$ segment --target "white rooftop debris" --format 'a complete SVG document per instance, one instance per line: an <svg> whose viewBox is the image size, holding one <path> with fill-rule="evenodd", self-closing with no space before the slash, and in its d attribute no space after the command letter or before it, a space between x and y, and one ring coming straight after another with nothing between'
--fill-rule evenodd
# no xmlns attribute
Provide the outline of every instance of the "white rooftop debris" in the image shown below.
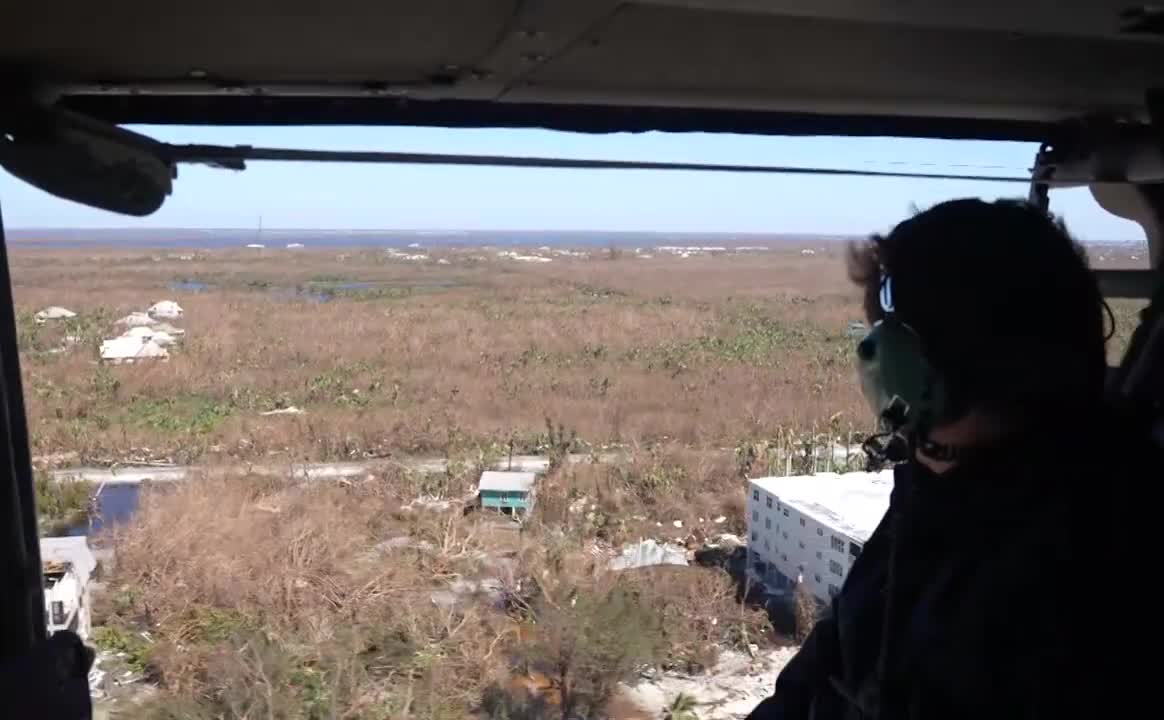
<svg viewBox="0 0 1164 720"><path fill-rule="evenodd" d="M265 245L260 243L248 243L245 247L249 249L265 249Z"/></svg>
<svg viewBox="0 0 1164 720"><path fill-rule="evenodd" d="M404 253L391 247L384 252L390 257L407 261L421 261L428 260L429 256L425 254L415 253Z"/></svg>
<svg viewBox="0 0 1164 720"><path fill-rule="evenodd" d="M136 311L116 321L116 324L132 327L141 326L153 326L158 324L158 321L148 315L148 313Z"/></svg>
<svg viewBox="0 0 1164 720"><path fill-rule="evenodd" d="M157 332L167 333L177 338L184 336L186 331L184 329L176 327L167 322L160 322L152 327Z"/></svg>
<svg viewBox="0 0 1164 720"><path fill-rule="evenodd" d="M501 251L497 253L497 257L505 259L510 259L523 262L537 262L541 263L552 262L551 258L535 255L525 255L512 251Z"/></svg>
<svg viewBox="0 0 1164 720"><path fill-rule="evenodd" d="M709 539L704 547L720 547L724 546L735 547L741 547L746 544L739 536L729 533L722 533Z"/></svg>
<svg viewBox="0 0 1164 720"><path fill-rule="evenodd" d="M693 254L717 252L724 252L728 249L723 246L658 246L654 249L658 252L666 252L674 254Z"/></svg>
<svg viewBox="0 0 1164 720"><path fill-rule="evenodd" d="M441 258L439 259L438 259L437 263L441 265L449 265L452 263L446 258Z"/></svg>
<svg viewBox="0 0 1164 720"><path fill-rule="evenodd" d="M60 306L50 306L36 313L34 317L37 323L41 323L50 320L66 319L76 317L76 313Z"/></svg>
<svg viewBox="0 0 1164 720"><path fill-rule="evenodd" d="M798 510L805 515L840 531L861 542L866 541L885 514L893 486L892 471L876 472L820 473L813 475L757 478L750 483L775 496L782 502Z"/></svg>
<svg viewBox="0 0 1164 720"><path fill-rule="evenodd" d="M726 520L726 516L720 516L714 518L713 522L716 524L723 524Z"/></svg>
<svg viewBox="0 0 1164 720"><path fill-rule="evenodd" d="M815 255L816 251L812 249L805 248L800 251L801 255L808 256Z"/></svg>
<svg viewBox="0 0 1164 720"><path fill-rule="evenodd" d="M136 326L128 329L121 337L126 338L135 338L143 340L148 340L162 347L169 347L174 345L178 342L178 338L170 333L162 330L156 327L140 326Z"/></svg>
<svg viewBox="0 0 1164 720"><path fill-rule="evenodd" d="M164 348L173 346L177 343L178 339L169 333L158 330L157 329L150 338L150 341Z"/></svg>
<svg viewBox="0 0 1164 720"><path fill-rule="evenodd" d="M169 352L150 338L132 337L121 336L113 339L104 341L100 348L100 357L102 361L113 363L130 363L140 360L168 359Z"/></svg>
<svg viewBox="0 0 1164 720"><path fill-rule="evenodd" d="M263 416L288 415L293 415L304 414L305 411L294 406L287 407L263 412L259 414Z"/></svg>
<svg viewBox="0 0 1164 720"><path fill-rule="evenodd" d="M478 491L519 492L529 492L534 486L537 474L532 472L486 471L481 474Z"/></svg>
<svg viewBox="0 0 1164 720"><path fill-rule="evenodd" d="M183 317L184 311L176 301L170 300L164 300L156 303L147 310L148 315L156 320L177 320Z"/></svg>
<svg viewBox="0 0 1164 720"><path fill-rule="evenodd" d="M620 555L612 559L609 564L610 570L620 570L660 565L688 566L686 547L669 543L660 544L651 538L639 542L625 546Z"/></svg>
<svg viewBox="0 0 1164 720"><path fill-rule="evenodd" d="M676 520L672 523L675 528L682 528L683 524L682 520Z"/></svg>
<svg viewBox="0 0 1164 720"><path fill-rule="evenodd" d="M301 243L290 243L286 245L286 249L300 249L306 247Z"/></svg>

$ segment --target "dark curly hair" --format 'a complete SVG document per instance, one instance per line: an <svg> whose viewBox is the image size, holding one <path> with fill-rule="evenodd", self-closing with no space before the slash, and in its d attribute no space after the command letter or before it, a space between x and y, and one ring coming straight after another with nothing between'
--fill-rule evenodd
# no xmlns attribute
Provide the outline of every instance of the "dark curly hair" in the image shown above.
<svg viewBox="0 0 1164 720"><path fill-rule="evenodd" d="M1082 247L1070 237L1063 223L1023 201L962 199L943 203L901 222L886 236L876 235L849 248L849 276L862 289L864 310L870 323L882 318L879 295L883 274L891 276L895 313L921 336L929 362L941 372L960 409L982 408L1006 417L1049 418L1094 409L1102 400L1106 369L1103 301Z"/></svg>

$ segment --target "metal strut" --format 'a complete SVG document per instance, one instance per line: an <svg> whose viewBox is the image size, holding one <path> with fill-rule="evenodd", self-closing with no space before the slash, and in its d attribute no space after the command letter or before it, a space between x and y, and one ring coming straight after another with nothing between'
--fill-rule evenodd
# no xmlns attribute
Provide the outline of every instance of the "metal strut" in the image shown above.
<svg viewBox="0 0 1164 720"><path fill-rule="evenodd" d="M1049 194L1050 182L1054 173L1055 167L1052 163L1053 146L1048 143L1043 143L1037 152L1032 170L1028 195L1028 202L1044 212L1049 212Z"/></svg>
<svg viewBox="0 0 1164 720"><path fill-rule="evenodd" d="M252 147L248 146L177 145L161 144L162 151L169 162L200 164L243 171L246 161L350 162L366 163L564 169L632 170L714 172L934 179L1025 183L1030 179L1021 176L898 171L741 164L633 161L526 156L452 154L378 151L339 151Z"/></svg>

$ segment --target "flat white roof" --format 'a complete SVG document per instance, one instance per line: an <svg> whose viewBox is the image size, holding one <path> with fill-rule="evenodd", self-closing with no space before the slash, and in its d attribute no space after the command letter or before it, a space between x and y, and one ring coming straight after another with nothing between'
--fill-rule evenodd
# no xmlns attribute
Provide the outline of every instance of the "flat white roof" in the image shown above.
<svg viewBox="0 0 1164 720"><path fill-rule="evenodd" d="M536 473L532 472L484 471L479 482L479 491L529 492L535 483Z"/></svg>
<svg viewBox="0 0 1164 720"><path fill-rule="evenodd" d="M750 481L750 485L776 496L779 501L820 522L844 533L853 539L865 542L880 522L888 507L893 484L892 469L879 472L819 473L813 475L757 478Z"/></svg>
<svg viewBox="0 0 1164 720"><path fill-rule="evenodd" d="M96 567L96 559L88 545L86 536L61 536L57 537L40 537L40 551L42 563L57 562L70 565L79 577L82 584L86 583Z"/></svg>

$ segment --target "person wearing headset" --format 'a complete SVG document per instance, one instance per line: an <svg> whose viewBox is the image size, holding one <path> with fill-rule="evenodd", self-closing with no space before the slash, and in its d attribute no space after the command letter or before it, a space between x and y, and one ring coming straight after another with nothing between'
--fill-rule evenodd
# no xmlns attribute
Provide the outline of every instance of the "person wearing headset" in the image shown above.
<svg viewBox="0 0 1164 720"><path fill-rule="evenodd" d="M1061 224L1025 201L956 200L942 203L851 249L849 275L863 292L865 313L873 327L856 349L861 386L886 431L869 448L881 460L895 463L890 506L829 608L776 681L774 694L755 709L748 720L883 718L1091 717L1152 687L1132 646L1145 614L1136 612L1129 580L1143 577L1149 564L1134 558L1160 544L1147 535L1155 525L1136 501L1147 478L1164 479L1164 464L1138 424L1121 419L1105 402L1106 350L1105 307L1083 251ZM1126 588L1127 596L1113 597L1112 584Z"/></svg>

